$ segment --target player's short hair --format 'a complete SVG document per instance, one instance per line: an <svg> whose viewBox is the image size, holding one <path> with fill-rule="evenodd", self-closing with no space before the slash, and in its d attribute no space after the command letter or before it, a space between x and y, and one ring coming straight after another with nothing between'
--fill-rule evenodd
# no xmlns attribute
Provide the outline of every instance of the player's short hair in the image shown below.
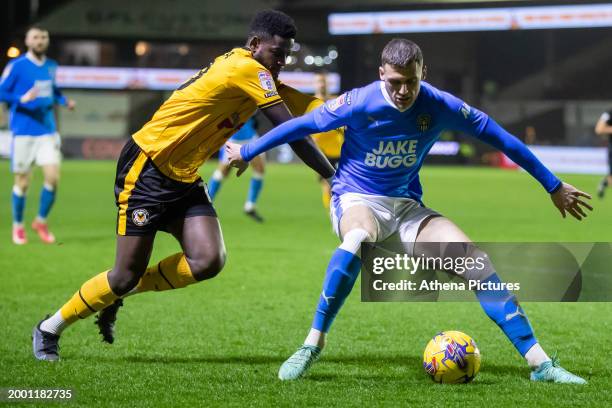
<svg viewBox="0 0 612 408"><path fill-rule="evenodd" d="M250 26L249 37L258 36L258 37L269 38L273 37L277 35L283 38L287 39L296 37L297 31L294 20L285 13L275 10L264 10L257 13L252 20Z"/></svg>
<svg viewBox="0 0 612 408"><path fill-rule="evenodd" d="M39 24L34 24L27 27L26 34L32 30L36 30L48 32L48 29L43 26Z"/></svg>
<svg viewBox="0 0 612 408"><path fill-rule="evenodd" d="M404 68L415 61L421 65L423 62L423 56L420 47L412 41L401 38L393 38L384 48L381 55L381 66L387 64L398 67Z"/></svg>

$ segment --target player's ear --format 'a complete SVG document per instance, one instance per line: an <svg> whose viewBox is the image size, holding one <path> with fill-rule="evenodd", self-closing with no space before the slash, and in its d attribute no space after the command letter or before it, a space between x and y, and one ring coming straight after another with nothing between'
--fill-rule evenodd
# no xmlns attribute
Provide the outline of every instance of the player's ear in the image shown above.
<svg viewBox="0 0 612 408"><path fill-rule="evenodd" d="M385 79L385 71L383 67L381 65L379 68L379 75L380 79L384 81Z"/></svg>
<svg viewBox="0 0 612 408"><path fill-rule="evenodd" d="M425 80L427 76L427 65L423 65L422 71L422 75L421 80Z"/></svg>
<svg viewBox="0 0 612 408"><path fill-rule="evenodd" d="M247 45L252 52L256 52L259 47L261 40L259 37L255 36L254 36L250 38Z"/></svg>

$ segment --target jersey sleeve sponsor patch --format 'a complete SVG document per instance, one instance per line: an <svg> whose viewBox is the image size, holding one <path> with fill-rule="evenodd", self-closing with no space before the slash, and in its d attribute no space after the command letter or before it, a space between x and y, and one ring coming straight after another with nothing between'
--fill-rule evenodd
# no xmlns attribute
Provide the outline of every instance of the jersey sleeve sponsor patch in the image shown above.
<svg viewBox="0 0 612 408"><path fill-rule="evenodd" d="M345 93L334 99L327 102L327 106L329 110L333 112L342 106L346 104L349 105L351 104L351 98L349 93Z"/></svg>
<svg viewBox="0 0 612 408"><path fill-rule="evenodd" d="M469 118L471 112L471 108L470 107L467 103L464 102L461 106L460 111L464 118L467 119Z"/></svg>
<svg viewBox="0 0 612 408"><path fill-rule="evenodd" d="M278 95L274 81L271 74L267 71L258 71L258 77L259 81L263 90L266 91L264 95L267 98L272 97Z"/></svg>

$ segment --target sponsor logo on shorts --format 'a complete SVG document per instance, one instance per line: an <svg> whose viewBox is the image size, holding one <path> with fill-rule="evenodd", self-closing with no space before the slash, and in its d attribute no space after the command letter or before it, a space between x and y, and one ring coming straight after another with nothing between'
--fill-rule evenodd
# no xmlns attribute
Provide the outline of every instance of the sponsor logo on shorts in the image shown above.
<svg viewBox="0 0 612 408"><path fill-rule="evenodd" d="M146 209L137 209L132 212L132 217L133 223L137 226L143 226L149 223L150 218L149 213Z"/></svg>

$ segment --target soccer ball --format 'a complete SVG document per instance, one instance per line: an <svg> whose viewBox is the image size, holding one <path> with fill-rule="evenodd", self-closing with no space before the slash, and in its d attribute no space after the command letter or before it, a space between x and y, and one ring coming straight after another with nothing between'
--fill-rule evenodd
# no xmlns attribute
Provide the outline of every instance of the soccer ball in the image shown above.
<svg viewBox="0 0 612 408"><path fill-rule="evenodd" d="M481 356L478 348L474 340L466 334L459 331L445 331L437 334L430 340L425 349L423 359L423 365L425 370L435 382L452 384L469 382L474 379L480 368Z"/></svg>

